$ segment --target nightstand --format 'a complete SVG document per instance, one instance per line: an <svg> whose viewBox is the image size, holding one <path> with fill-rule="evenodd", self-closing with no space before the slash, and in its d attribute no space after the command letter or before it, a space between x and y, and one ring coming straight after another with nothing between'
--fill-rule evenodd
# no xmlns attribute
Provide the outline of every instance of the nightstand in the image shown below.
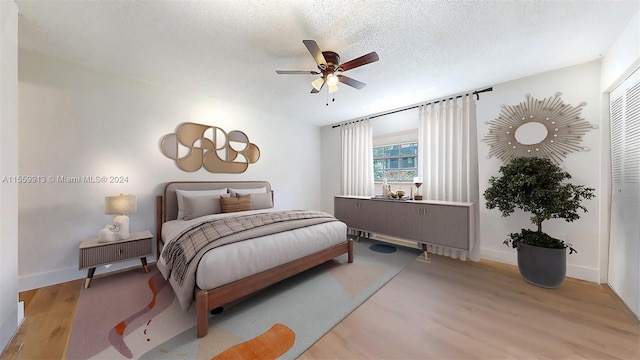
<svg viewBox="0 0 640 360"><path fill-rule="evenodd" d="M139 232L131 233L129 239L107 242L99 242L97 237L84 240L79 247L79 270L89 269L85 284L85 288L89 287L97 266L109 264L137 258L140 258L145 272L148 272L147 262L146 257L152 255L152 242L153 236L149 230Z"/></svg>

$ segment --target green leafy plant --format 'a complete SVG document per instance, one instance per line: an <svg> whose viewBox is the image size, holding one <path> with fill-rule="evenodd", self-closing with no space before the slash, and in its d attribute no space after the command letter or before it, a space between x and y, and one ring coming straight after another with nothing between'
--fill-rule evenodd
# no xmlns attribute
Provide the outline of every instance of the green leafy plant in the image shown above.
<svg viewBox="0 0 640 360"><path fill-rule="evenodd" d="M507 239L502 242L506 245L517 249L520 243L525 243L531 245L549 248L555 248L557 249L570 248L570 254L577 252L571 244L559 239L554 238L543 232L540 232L527 229L522 229L520 233L511 233Z"/></svg>
<svg viewBox="0 0 640 360"><path fill-rule="evenodd" d="M580 218L578 210L588 211L582 204L583 199L590 199L594 197L594 189L565 182L566 180L571 179L571 175L563 170L549 159L534 157L519 157L513 159L507 164L500 168L501 177L492 176L489 180L490 187L484 192L487 209L499 208L504 218L510 215L518 208L533 215L529 219L537 227L536 231L524 229L519 233L513 233L504 241L505 245L517 248L521 243L550 248L569 248L571 253L576 252L572 245L559 239L555 239L543 232L542 227L543 221L551 219L563 219L568 222L572 222Z"/></svg>

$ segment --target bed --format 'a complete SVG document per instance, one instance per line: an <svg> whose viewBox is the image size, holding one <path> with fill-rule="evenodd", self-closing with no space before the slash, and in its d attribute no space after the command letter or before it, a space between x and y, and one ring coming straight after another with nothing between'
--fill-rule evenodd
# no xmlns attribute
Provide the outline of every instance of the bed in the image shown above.
<svg viewBox="0 0 640 360"><path fill-rule="evenodd" d="M171 285L183 310L187 310L195 300L197 337L205 337L208 331L208 311L244 297L294 275L321 264L343 254L347 254L348 263L353 263L353 243L347 237L347 226L329 214L316 211L281 209L273 207L274 192L267 181L235 181L230 182L171 182L166 184L162 195L157 197L156 231L158 268Z"/></svg>

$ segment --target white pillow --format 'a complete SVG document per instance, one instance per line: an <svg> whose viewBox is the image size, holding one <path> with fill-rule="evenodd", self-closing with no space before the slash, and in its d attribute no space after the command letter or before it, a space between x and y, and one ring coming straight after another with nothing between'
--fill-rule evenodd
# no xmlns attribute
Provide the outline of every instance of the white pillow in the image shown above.
<svg viewBox="0 0 640 360"><path fill-rule="evenodd" d="M254 188L240 189L230 188L228 189L230 193L231 197L236 197L245 195L250 194L266 193L267 191L266 187L262 187L260 188Z"/></svg>
<svg viewBox="0 0 640 360"><path fill-rule="evenodd" d="M176 190L177 202L178 208L178 212L177 219L180 220L184 218L183 201L183 196L205 196L218 195L222 195L227 193L227 187L222 189L208 190Z"/></svg>
<svg viewBox="0 0 640 360"><path fill-rule="evenodd" d="M183 210L184 220L189 220L203 216L208 215L221 213L221 206L220 197L229 197L229 194L223 194L221 195L199 196L183 196Z"/></svg>
<svg viewBox="0 0 640 360"><path fill-rule="evenodd" d="M249 194L251 195L251 199L252 209L255 210L273 208L272 194L268 193L255 193L253 194Z"/></svg>

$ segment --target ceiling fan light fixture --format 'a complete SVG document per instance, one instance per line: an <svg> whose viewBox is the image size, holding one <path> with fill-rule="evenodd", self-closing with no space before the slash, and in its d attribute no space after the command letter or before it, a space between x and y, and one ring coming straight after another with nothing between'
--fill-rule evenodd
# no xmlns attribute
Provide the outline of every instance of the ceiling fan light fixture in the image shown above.
<svg viewBox="0 0 640 360"><path fill-rule="evenodd" d="M319 91L322 87L324 83L324 78L320 77L321 78L318 78L311 83L313 87L316 91Z"/></svg>
<svg viewBox="0 0 640 360"><path fill-rule="evenodd" d="M329 93L334 93L338 91L339 89L337 85L329 85L328 89Z"/></svg>
<svg viewBox="0 0 640 360"><path fill-rule="evenodd" d="M331 87L336 87L337 83L338 85L339 80L337 76L334 74L332 73L327 76L327 85L329 85Z"/></svg>

